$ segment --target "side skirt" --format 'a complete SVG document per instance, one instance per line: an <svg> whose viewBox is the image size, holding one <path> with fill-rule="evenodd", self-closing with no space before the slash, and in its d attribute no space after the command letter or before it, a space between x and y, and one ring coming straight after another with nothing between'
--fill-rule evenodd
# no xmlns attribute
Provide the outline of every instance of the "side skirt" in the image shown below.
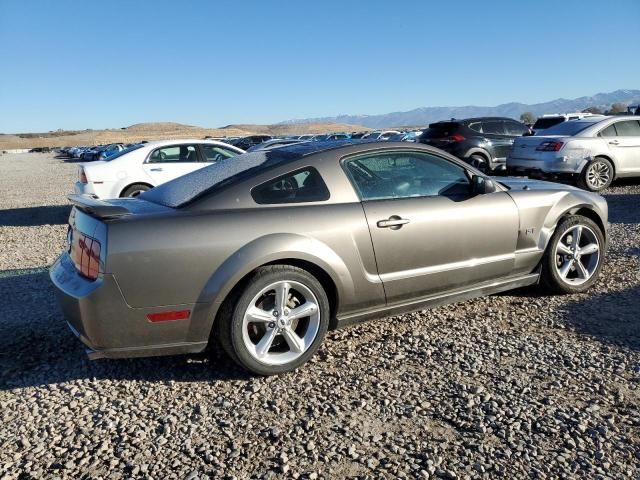
<svg viewBox="0 0 640 480"><path fill-rule="evenodd" d="M474 298L495 294L505 291L532 285L537 283L539 279L539 272L489 283L485 283L464 289L460 289L426 297L400 304L396 304L375 309L337 317L337 328L340 328L372 319L396 315L409 312L467 300Z"/></svg>

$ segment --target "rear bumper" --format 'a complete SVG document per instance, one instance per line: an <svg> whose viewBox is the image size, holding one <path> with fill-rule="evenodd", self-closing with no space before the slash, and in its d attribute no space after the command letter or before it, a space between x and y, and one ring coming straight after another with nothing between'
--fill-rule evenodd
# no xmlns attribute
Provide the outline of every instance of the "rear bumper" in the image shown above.
<svg viewBox="0 0 640 480"><path fill-rule="evenodd" d="M509 156L506 162L507 169L511 171L524 171L539 172L547 174L572 175L579 174L582 170L586 160L565 159L556 157L546 158L521 158Z"/></svg>
<svg viewBox="0 0 640 480"><path fill-rule="evenodd" d="M148 320L146 314L175 309L188 309L193 312L194 305L167 306L135 308L128 305L113 275L103 274L95 281L90 281L79 274L68 254L64 252L53 265L50 270L50 277L57 289L58 299L72 333L81 340L86 347L89 358L122 358L189 353L203 351L208 341L193 342L187 341L191 319L153 323Z"/></svg>

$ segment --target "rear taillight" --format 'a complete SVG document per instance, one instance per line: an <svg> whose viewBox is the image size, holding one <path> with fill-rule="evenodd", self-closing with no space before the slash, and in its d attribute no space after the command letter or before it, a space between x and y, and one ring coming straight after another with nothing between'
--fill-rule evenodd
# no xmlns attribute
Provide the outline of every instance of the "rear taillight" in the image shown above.
<svg viewBox="0 0 640 480"><path fill-rule="evenodd" d="M73 235L77 237L73 239L70 252L71 258L81 275L91 280L97 279L99 274L100 256L101 247L100 242L76 230Z"/></svg>
<svg viewBox="0 0 640 480"><path fill-rule="evenodd" d="M549 141L545 141L540 144L536 149L538 151L558 151L562 148L564 144L563 142Z"/></svg>
<svg viewBox="0 0 640 480"><path fill-rule="evenodd" d="M84 168L80 167L79 168L79 179L81 183L85 184L89 183L88 182Z"/></svg>
<svg viewBox="0 0 640 480"><path fill-rule="evenodd" d="M465 140L465 137L459 134L455 134L453 135L448 137L448 140L451 142L461 142Z"/></svg>

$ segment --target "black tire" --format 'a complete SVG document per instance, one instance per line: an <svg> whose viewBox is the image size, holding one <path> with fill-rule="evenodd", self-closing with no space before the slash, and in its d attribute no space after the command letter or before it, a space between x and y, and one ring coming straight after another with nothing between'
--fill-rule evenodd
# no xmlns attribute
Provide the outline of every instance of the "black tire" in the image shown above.
<svg viewBox="0 0 640 480"><path fill-rule="evenodd" d="M486 174L491 173L491 169L487 158L480 154L473 154L468 157L468 163L480 171Z"/></svg>
<svg viewBox="0 0 640 480"><path fill-rule="evenodd" d="M548 244L542 260L541 269L541 284L553 293L566 294L580 293L589 289L597 280L600 274L605 254L605 241L604 236L599 226L589 218L579 215L571 215L563 219L558 225ZM598 263L590 277L586 282L576 285L569 283L562 278L557 267L558 258L555 254L558 244L568 231L577 225L581 225L591 230L597 238L599 249Z"/></svg>
<svg viewBox="0 0 640 480"><path fill-rule="evenodd" d="M584 167L578 178L578 186L583 189L594 192L602 191L610 186L614 178L614 168L611 162L607 159L603 157L596 157ZM598 178L602 178L606 175L606 180L602 183L594 179Z"/></svg>
<svg viewBox="0 0 640 480"><path fill-rule="evenodd" d="M128 187L122 192L121 197L136 197L141 193L145 191L147 191L151 188L147 185L141 184L135 184Z"/></svg>
<svg viewBox="0 0 640 480"><path fill-rule="evenodd" d="M315 353L319 347L328 329L330 312L329 302L325 290L317 279L307 271L290 265L271 265L260 268L239 293L228 299L223 306L216 324L217 341L232 360L242 367L256 374L265 376L281 374L294 370L308 361ZM290 362L278 365L266 364L259 361L252 355L245 345L243 338L243 322L244 316L252 300L264 289L273 283L282 281L297 282L308 288L313 294L318 303L320 318L318 330L315 337L307 349L297 358Z"/></svg>

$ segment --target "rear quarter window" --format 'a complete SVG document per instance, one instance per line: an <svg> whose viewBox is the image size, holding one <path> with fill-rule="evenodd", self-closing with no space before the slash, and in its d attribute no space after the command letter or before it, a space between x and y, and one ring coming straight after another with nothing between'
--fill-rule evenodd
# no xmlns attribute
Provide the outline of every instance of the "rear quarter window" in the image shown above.
<svg viewBox="0 0 640 480"><path fill-rule="evenodd" d="M306 167L275 178L253 188L251 192L252 197L256 203L264 205L273 204L281 204L325 201L329 199L330 195L329 191L319 172L314 167Z"/></svg>

